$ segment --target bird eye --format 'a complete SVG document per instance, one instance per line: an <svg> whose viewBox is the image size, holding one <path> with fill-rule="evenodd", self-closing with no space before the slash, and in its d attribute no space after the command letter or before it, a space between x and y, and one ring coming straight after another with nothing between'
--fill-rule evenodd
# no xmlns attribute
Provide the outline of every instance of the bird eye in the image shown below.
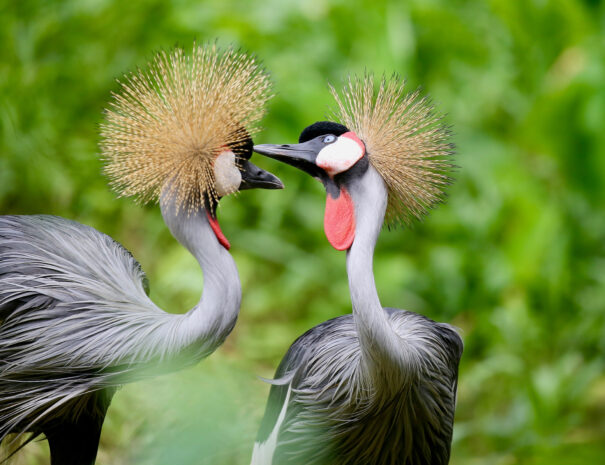
<svg viewBox="0 0 605 465"><path fill-rule="evenodd" d="M328 144L333 143L336 139L337 138L333 135L328 135L323 138L323 143Z"/></svg>

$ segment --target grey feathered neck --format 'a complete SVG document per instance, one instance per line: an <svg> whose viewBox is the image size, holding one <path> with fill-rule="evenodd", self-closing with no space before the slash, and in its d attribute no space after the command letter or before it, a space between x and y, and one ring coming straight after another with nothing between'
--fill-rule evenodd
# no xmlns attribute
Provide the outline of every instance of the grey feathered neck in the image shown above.
<svg viewBox="0 0 605 465"><path fill-rule="evenodd" d="M348 187L355 206L355 219L356 225L354 242L347 253L347 269L355 324L359 335L362 354L360 367L362 388L366 389L368 383L373 383L379 375L378 370L392 373L392 364L399 365L398 357L401 352L400 340L391 327L387 315L382 306L377 292L373 270L373 259L375 246L383 223L387 202L387 190L382 179L373 167L369 166L366 172Z"/></svg>
<svg viewBox="0 0 605 465"><path fill-rule="evenodd" d="M241 302L241 286L235 262L230 254L219 242L210 225L206 211L201 208L192 212L177 209L174 203L163 199L160 203L163 218L172 235L196 258L202 270L204 277L204 286L202 295L199 302L187 315L187 322L182 324L190 327L183 327L183 342L189 341L193 342L197 339L204 339L204 346L215 345L213 349L219 346L234 327L238 314Z"/></svg>

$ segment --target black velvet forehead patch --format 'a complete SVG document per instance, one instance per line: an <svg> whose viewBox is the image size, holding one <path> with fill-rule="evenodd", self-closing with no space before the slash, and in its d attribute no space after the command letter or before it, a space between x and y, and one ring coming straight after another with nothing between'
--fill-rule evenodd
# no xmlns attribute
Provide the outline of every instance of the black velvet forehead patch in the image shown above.
<svg viewBox="0 0 605 465"><path fill-rule="evenodd" d="M251 158L253 150L253 141L249 133L243 126L239 126L238 130L233 132L233 139L240 139L240 141L229 148L235 153L235 155L240 159L248 160Z"/></svg>
<svg viewBox="0 0 605 465"><path fill-rule="evenodd" d="M252 139L249 135L245 140L239 143L237 147L233 150L237 157L247 160L251 158L253 150L253 146L254 144Z"/></svg>
<svg viewBox="0 0 605 465"><path fill-rule="evenodd" d="M305 128L301 133L299 137L299 143L303 143L310 140L315 138L321 135L332 134L338 136L350 131L347 127L341 124L333 122L327 121L321 121L313 124Z"/></svg>

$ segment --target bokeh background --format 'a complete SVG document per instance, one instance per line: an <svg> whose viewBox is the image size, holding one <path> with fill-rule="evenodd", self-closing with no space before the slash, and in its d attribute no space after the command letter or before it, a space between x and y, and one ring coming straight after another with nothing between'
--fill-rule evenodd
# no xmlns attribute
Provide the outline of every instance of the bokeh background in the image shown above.
<svg viewBox="0 0 605 465"><path fill-rule="evenodd" d="M1 1L0 6L0 214L48 213L72 218L109 234L131 250L149 276L152 299L170 312L184 312L198 301L203 279L194 259L171 237L156 206L139 206L130 199L116 199L107 187L98 156L98 124L117 78L138 66L144 66L156 50L212 40L254 51L272 73L277 92L256 142L292 143L304 126L323 118L331 103L326 83L339 84L350 72L396 72L407 78L410 90L422 85L454 128L459 170L447 202L415 227L382 232L376 254L375 274L383 304L412 310L461 328L466 345L461 367L452 464L597 464L605 459L605 9L600 1L310 0L125 1L81 0L46 1ZM291 168L256 156L256 163L280 175L287 186L284 191L251 191L222 201L219 216L240 271L244 296L239 323L223 347L193 369L126 386L114 398L103 432L98 464L246 464L269 389L256 375L269 377L294 338L317 323L351 311L343 255L330 247L321 230L325 194L320 184ZM18 464L47 464L45 442L30 444L18 457Z"/></svg>

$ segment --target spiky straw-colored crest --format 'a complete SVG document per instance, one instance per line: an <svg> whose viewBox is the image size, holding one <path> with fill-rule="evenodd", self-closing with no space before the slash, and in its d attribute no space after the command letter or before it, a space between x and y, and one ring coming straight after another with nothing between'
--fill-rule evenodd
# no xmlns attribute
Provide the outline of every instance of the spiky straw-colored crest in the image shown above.
<svg viewBox="0 0 605 465"><path fill-rule="evenodd" d="M178 207L190 211L203 205L205 201L212 203L217 201L213 164L217 155L227 147L236 152L257 130L257 124L264 114L264 105L271 95L269 76L253 57L232 49L220 50L216 45L194 46L191 55L178 48L170 52L159 52L146 68L126 76L120 83L120 92L114 94L101 129L101 147L107 175L113 188L122 196L136 196L141 202L156 201L162 193L173 199Z"/></svg>
<svg viewBox="0 0 605 465"><path fill-rule="evenodd" d="M443 199L445 187L451 180L448 174L453 168L452 160L453 146L449 141L450 133L441 116L435 113L434 107L426 97L421 97L419 90L408 93L404 91L405 82L395 75L390 78L383 76L376 91L374 75L367 74L362 77L349 77L340 95L331 85L330 90L337 103L337 107L333 112L333 118L355 132L365 144L369 160L384 180L388 189L388 205L385 218L386 224L409 223L414 219L422 217L430 208Z"/></svg>

